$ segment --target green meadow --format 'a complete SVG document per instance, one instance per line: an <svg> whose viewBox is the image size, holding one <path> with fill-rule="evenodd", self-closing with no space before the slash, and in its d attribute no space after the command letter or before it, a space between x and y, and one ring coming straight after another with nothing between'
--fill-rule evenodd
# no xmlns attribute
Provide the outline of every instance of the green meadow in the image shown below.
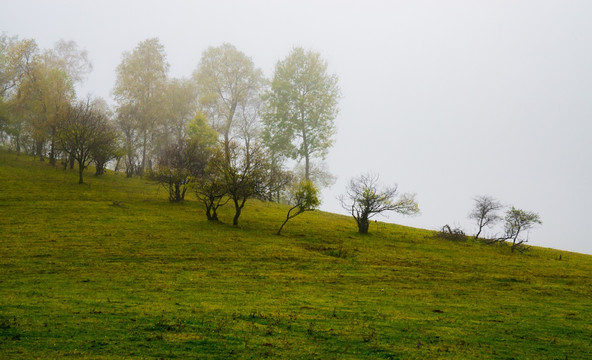
<svg viewBox="0 0 592 360"><path fill-rule="evenodd" d="M286 206L249 200L237 227L231 226L232 208L221 208L219 224L206 221L203 206L190 194L184 203L169 203L166 191L147 180L111 173L95 178L88 169L84 184L79 185L76 171L58 169L24 155L0 152L0 359L128 359L132 358L197 359L582 359L592 359L592 256L535 247L523 253L511 253L508 247L469 241L453 241L437 238L432 231L382 223L373 224L367 236L358 235L353 218L317 211L303 214L288 223L280 236L274 235L288 211Z"/></svg>

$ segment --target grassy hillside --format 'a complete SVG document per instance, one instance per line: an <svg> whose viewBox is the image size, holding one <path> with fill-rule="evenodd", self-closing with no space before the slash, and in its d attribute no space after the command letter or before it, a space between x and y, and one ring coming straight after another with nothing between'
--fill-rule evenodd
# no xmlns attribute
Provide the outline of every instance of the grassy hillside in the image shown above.
<svg viewBox="0 0 592 360"><path fill-rule="evenodd" d="M101 178L87 177L87 184L78 185L76 172L52 168L29 157L0 152L0 358L78 358L101 359L145 358L185 358L409 359L480 359L557 359L592 358L592 256L538 248L516 255L506 248L469 242L453 242L434 238L432 232L388 224L372 225L370 236L358 236L353 219L323 212L306 213L288 223L281 237L274 235L288 209L279 205L249 201L237 229L229 225L232 209L221 210L222 224L207 223L201 206L191 198L183 204L168 203L166 193L154 184L110 173Z"/></svg>

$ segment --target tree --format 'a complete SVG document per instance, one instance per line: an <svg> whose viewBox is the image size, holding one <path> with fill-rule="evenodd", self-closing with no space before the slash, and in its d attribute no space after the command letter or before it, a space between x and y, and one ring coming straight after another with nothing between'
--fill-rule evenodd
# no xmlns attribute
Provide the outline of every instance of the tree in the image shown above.
<svg viewBox="0 0 592 360"><path fill-rule="evenodd" d="M203 176L204 170L210 155L209 148L198 142L187 139L181 139L176 143L170 144L160 152L157 162L157 168L150 173L150 178L158 182L168 189L170 201L176 202L184 200L185 194L188 188L191 178L197 176Z"/></svg>
<svg viewBox="0 0 592 360"><path fill-rule="evenodd" d="M6 98L13 90L18 88L19 84L30 69L30 66L38 52L38 48L34 40L30 39L19 40L16 36L10 37L3 33L0 36L0 98Z"/></svg>
<svg viewBox="0 0 592 360"><path fill-rule="evenodd" d="M281 231L287 222L293 218L307 211L313 211L321 204L318 195L318 190L312 182L303 179L292 192L291 201L291 205L293 205L288 211L286 219L282 224L277 233L280 236Z"/></svg>
<svg viewBox="0 0 592 360"><path fill-rule="evenodd" d="M122 151L124 155L124 158L126 177L132 177L134 173L138 173L139 165L137 152L140 142L140 135L139 133L136 119L133 113L134 110L132 106L124 105L118 107L116 114L116 125L122 136Z"/></svg>
<svg viewBox="0 0 592 360"><path fill-rule="evenodd" d="M73 41L66 41L62 39L55 43L54 48L45 52L43 61L51 67L57 68L63 70L71 81L76 82L82 82L86 74L92 71L92 64L88 56L88 52L85 50L79 50L78 45Z"/></svg>
<svg viewBox="0 0 592 360"><path fill-rule="evenodd" d="M156 37L139 43L137 47L130 53L126 51L123 55L122 61L117 68L117 75L116 84L113 92L119 108L124 108L121 113L125 113L126 127L132 132L137 132L141 148L141 158L138 173L143 174L145 170L150 150L152 137L160 119L164 118L164 109L163 102L167 81L167 76L169 65L166 61L166 56L163 46ZM125 146L131 149L133 143L129 142ZM129 137L125 136L126 142Z"/></svg>
<svg viewBox="0 0 592 360"><path fill-rule="evenodd" d="M343 208L351 213L357 223L359 233L364 234L368 234L369 224L369 219L376 215L388 211L393 211L405 215L409 215L418 213L419 209L413 195L407 194L397 195L397 186L387 187L380 189L378 185L379 175L366 174L350 180L345 195L341 195L339 199Z"/></svg>
<svg viewBox="0 0 592 360"><path fill-rule="evenodd" d="M95 165L95 176L99 176L103 174L107 163L115 158L123 156L119 137L117 131L116 126L113 122L113 113L106 101L102 98L98 97L93 100L92 104L96 111L99 112L105 121L101 123L102 129L96 134L102 138L97 140L97 144L91 150L91 158Z"/></svg>
<svg viewBox="0 0 592 360"><path fill-rule="evenodd" d="M310 163L312 158L317 157L324 159L332 143L332 137L335 132L334 120L338 112L337 105L340 94L337 75L327 74L327 62L321 59L320 54L300 48L295 48L285 59L277 63L270 90L265 93L266 106L263 117L264 123L263 138L266 144L272 151L294 159L305 160L305 179L310 181Z"/></svg>
<svg viewBox="0 0 592 360"><path fill-rule="evenodd" d="M230 153L231 142L237 126L237 117L248 114L260 97L260 92L265 82L262 71L254 66L253 61L243 53L230 44L226 43L218 47L211 47L204 52L194 76L199 96L199 103L202 110L206 115L212 126L222 137L225 154L228 160Z"/></svg>
<svg viewBox="0 0 592 360"><path fill-rule="evenodd" d="M83 184L83 172L92 159L91 155L93 150L98 147L105 146L105 141L111 141L111 138L104 134L106 127L107 120L106 116L100 111L96 107L89 98L85 101L81 101L69 107L65 117L57 128L56 137L62 150L66 151L78 164L79 176L79 184Z"/></svg>
<svg viewBox="0 0 592 360"><path fill-rule="evenodd" d="M186 138L187 137L204 145L212 149L216 148L219 145L218 140L218 136L217 132L210 127L207 122L206 118L204 114L199 111L189 122L185 127Z"/></svg>
<svg viewBox="0 0 592 360"><path fill-rule="evenodd" d="M483 227L490 227L494 225L497 221L501 220L501 216L496 212L503 208L503 205L499 202L491 197L487 196L479 196L474 199L475 204L473 209L469 215L469 218L473 220L477 223L478 229L477 233L475 234L474 239L477 240L482 231Z"/></svg>
<svg viewBox="0 0 592 360"><path fill-rule="evenodd" d="M185 138L185 131L188 124L196 113L196 100L197 96L196 91L196 87L193 81L186 79L170 79L167 83L166 87L164 107L165 107L165 112L164 116L166 120L162 124L162 146L166 146L169 143L173 143Z"/></svg>
<svg viewBox="0 0 592 360"><path fill-rule="evenodd" d="M4 118L4 131L11 137L11 141L14 145L18 154L20 154L23 142L26 138L26 129L34 115L31 108L32 94L28 93L24 91L23 81L30 77L39 60L38 53L38 47L34 40L20 40L16 37L8 37L3 34L0 37L0 98L5 98L5 104L8 108L7 114Z"/></svg>
<svg viewBox="0 0 592 360"><path fill-rule="evenodd" d="M65 71L43 61L39 60L32 64L30 69L20 85L17 96L20 101L24 102L30 115L26 117L28 130L35 143L36 155L43 161L46 152L45 147L48 142L50 146L49 155L50 164L55 165L56 149L56 134L59 123L63 121L75 97L74 85Z"/></svg>
<svg viewBox="0 0 592 360"><path fill-rule="evenodd" d="M538 224L542 224L539 215L537 213L525 211L512 206L506 213L505 219L504 230L505 233L503 237L498 240L503 241L511 241L512 243L511 248L512 252L517 249L524 249L524 243L528 242L528 237L524 238L520 237L521 233L529 230Z"/></svg>
<svg viewBox="0 0 592 360"><path fill-rule="evenodd" d="M233 225L237 227L239 218L247 200L254 197L261 197L265 192L266 176L269 165L261 148L255 144L248 149L243 145L236 142L231 142L227 150L225 149L224 159L219 158L213 165L216 167L215 171L220 173L226 186L227 194L233 202L235 209L235 214L233 218Z"/></svg>
<svg viewBox="0 0 592 360"><path fill-rule="evenodd" d="M225 163L225 156L222 150L219 148L213 152L202 176L194 177L192 184L196 198L203 203L206 209L206 218L210 221L219 221L217 211L219 207L224 205L230 201L230 197L226 197L228 186L224 178L224 174L220 171L221 165Z"/></svg>

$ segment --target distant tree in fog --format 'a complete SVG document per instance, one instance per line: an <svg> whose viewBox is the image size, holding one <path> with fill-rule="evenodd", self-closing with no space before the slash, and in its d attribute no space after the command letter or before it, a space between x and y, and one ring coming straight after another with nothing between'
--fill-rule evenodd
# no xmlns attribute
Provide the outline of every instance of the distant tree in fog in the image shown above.
<svg viewBox="0 0 592 360"><path fill-rule="evenodd" d="M178 142L169 144L159 152L155 169L149 175L150 179L157 181L169 191L169 200L176 202L184 200L185 195L192 177L196 177L203 176L210 154L210 149L204 144L194 140L188 139L180 139Z"/></svg>
<svg viewBox="0 0 592 360"><path fill-rule="evenodd" d="M138 139L141 152L140 157L140 162L137 169L139 174L144 173L153 144L154 131L158 128L159 123L165 118L165 111L164 100L167 82L167 76L169 65L166 61L166 56L163 46L156 37L139 43L133 51L124 53L121 62L117 68L117 75L116 82L113 92L121 118L125 120L125 128L130 132L124 137L126 148L131 151L137 145L131 143L131 136L133 132ZM134 155L128 153L128 157L134 157Z"/></svg>
<svg viewBox="0 0 592 360"><path fill-rule="evenodd" d="M320 54L312 51L306 51L301 48L295 48L285 59L277 63L269 91L264 96L266 103L263 118L264 122L263 139L266 145L273 152L289 158L300 160L304 158L304 176L305 180L311 180L311 159L317 157L323 160L332 144L332 137L335 133L334 120L338 112L337 105L340 94L337 75L327 73L327 62L320 58Z"/></svg>
<svg viewBox="0 0 592 360"><path fill-rule="evenodd" d="M57 127L56 136L59 147L78 163L79 175L79 184L83 184L83 172L92 159L92 152L98 148L109 146L114 139L110 134L112 134L108 124L107 116L89 99L78 102L68 108L64 117Z"/></svg>
<svg viewBox="0 0 592 360"><path fill-rule="evenodd" d="M251 122L258 117L258 103L265 81L262 71L254 66L253 60L230 44L226 43L218 47L209 47L203 54L199 64L194 74L200 106L214 130L216 130L222 138L224 152L228 161L231 151L230 147L234 136L245 137L241 132L247 129L253 129ZM244 122L249 124L245 126Z"/></svg>

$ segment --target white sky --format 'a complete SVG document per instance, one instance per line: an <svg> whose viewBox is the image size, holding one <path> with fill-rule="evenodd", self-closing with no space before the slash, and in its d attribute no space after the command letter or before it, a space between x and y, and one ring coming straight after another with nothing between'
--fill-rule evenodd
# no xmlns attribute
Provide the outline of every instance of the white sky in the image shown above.
<svg viewBox="0 0 592 360"><path fill-rule="evenodd" d="M0 31L23 38L34 38L42 48L50 48L58 39L73 40L88 50L95 69L78 91L81 97L88 92L109 100L122 52L132 50L140 41L157 36L165 47L173 77L188 77L196 67L203 50L228 41L249 56L271 78L275 63L286 56L295 45L319 51L329 63L329 70L339 76L343 96L337 121L338 135L328 158L330 170L339 178L335 185L323 192L323 210L343 213L335 197L343 192L348 179L364 172L379 173L384 183L398 183L402 191L415 192L423 215L412 218L394 216L384 220L435 230L445 224L462 226L469 234L476 230L467 218L475 195L490 195L519 208L539 212L544 224L530 234L531 244L592 254L592 232L586 224L592 214L592 20L592 1L557 0L403 1L213 1L60 1L0 0Z"/></svg>

